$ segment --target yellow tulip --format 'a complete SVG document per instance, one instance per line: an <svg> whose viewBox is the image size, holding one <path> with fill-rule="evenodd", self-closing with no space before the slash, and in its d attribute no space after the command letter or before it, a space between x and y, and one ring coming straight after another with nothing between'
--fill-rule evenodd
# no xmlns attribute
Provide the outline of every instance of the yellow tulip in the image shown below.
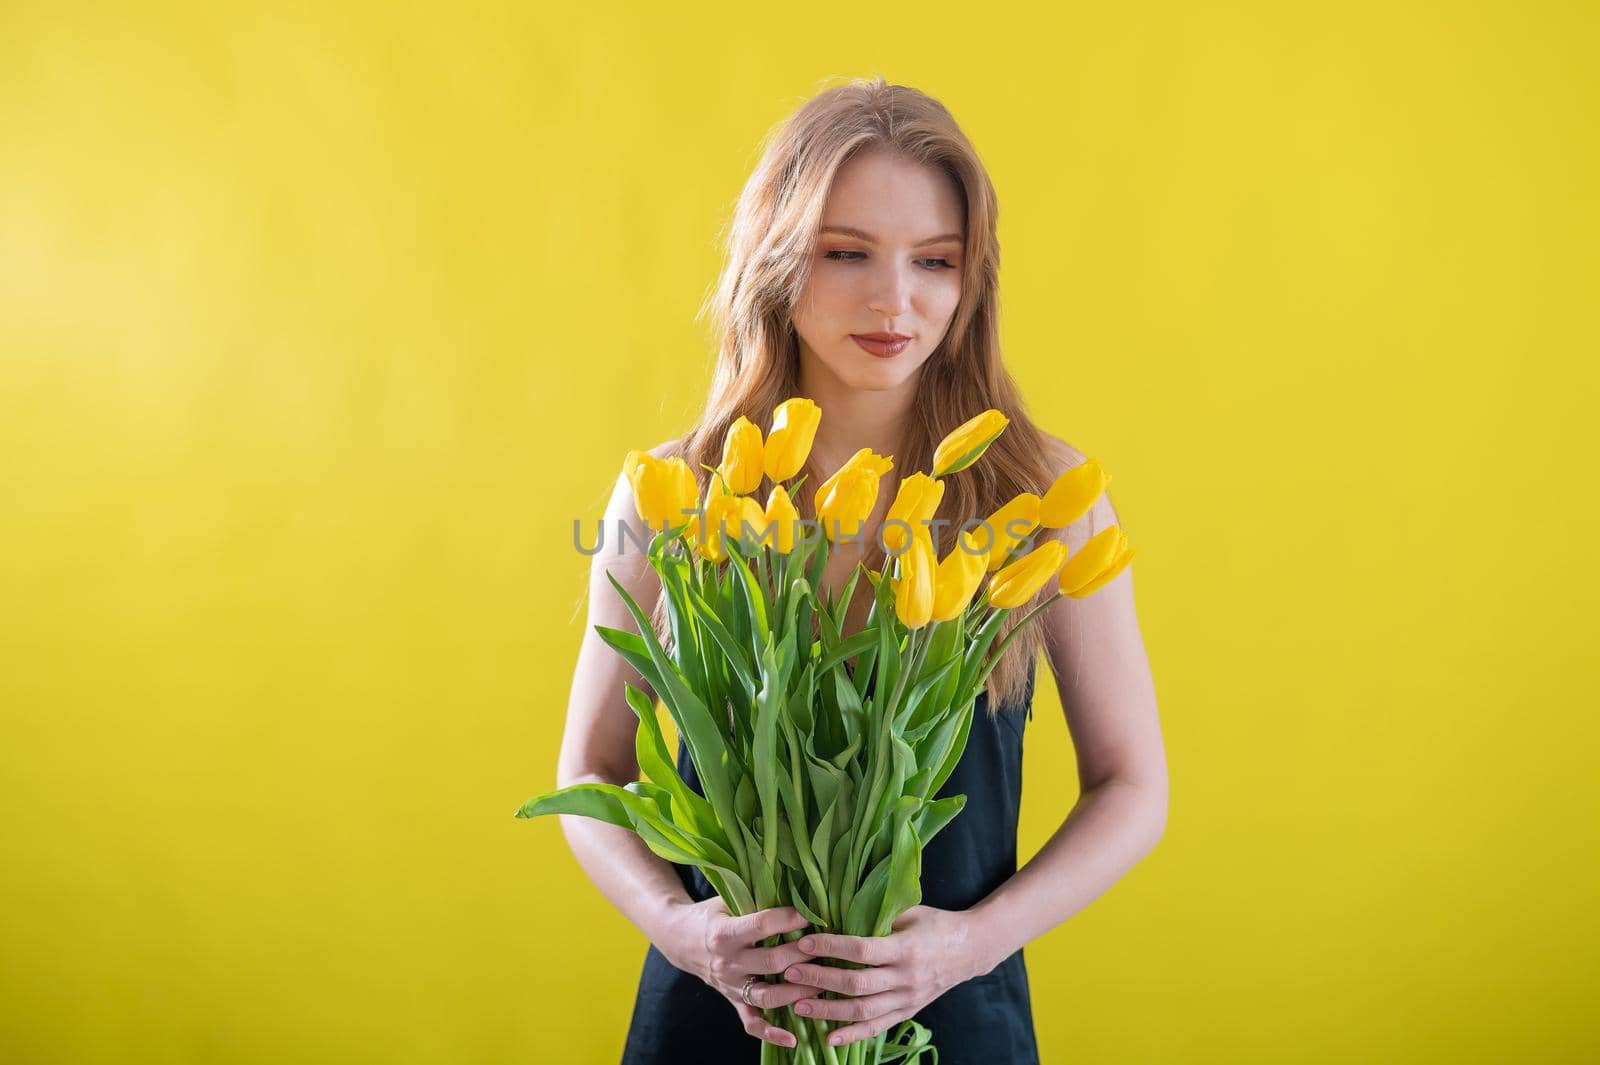
<svg viewBox="0 0 1600 1065"><path fill-rule="evenodd" d="M933 465L933 477L942 477L962 470L974 463L1009 424L1009 418L997 409L989 409L963 424L944 437L936 450Z"/></svg>
<svg viewBox="0 0 1600 1065"><path fill-rule="evenodd" d="M763 440L759 427L741 415L730 427L726 436L719 471L729 490L740 496L755 491L760 485L763 473Z"/></svg>
<svg viewBox="0 0 1600 1065"><path fill-rule="evenodd" d="M904 549L908 531L929 530L925 523L932 520L946 488L944 482L919 472L913 474L900 483L896 496L884 520L881 533L885 548L892 553L899 553Z"/></svg>
<svg viewBox="0 0 1600 1065"><path fill-rule="evenodd" d="M766 439L763 461L766 476L775 482L790 479L800 470L809 455L821 417L820 407L809 398L797 397L786 400L775 409L771 429Z"/></svg>
<svg viewBox="0 0 1600 1065"><path fill-rule="evenodd" d="M788 554L794 549L799 512L782 484L775 484L770 494L764 513L766 528L763 539L781 554Z"/></svg>
<svg viewBox="0 0 1600 1065"><path fill-rule="evenodd" d="M935 577L935 588L932 621L948 621L958 616L969 604L986 570L987 553L977 550L977 543L965 532L939 564Z"/></svg>
<svg viewBox="0 0 1600 1065"><path fill-rule="evenodd" d="M913 535L911 544L897 559L900 575L894 582L896 616L908 629L918 629L928 624L934 607L936 558L930 536L925 529Z"/></svg>
<svg viewBox="0 0 1600 1065"><path fill-rule="evenodd" d="M653 530L680 525L692 517L685 511L693 511L697 491L692 470L681 457L659 459L648 452L635 449L628 452L624 464L624 473L632 489L635 508L642 521Z"/></svg>
<svg viewBox="0 0 1600 1065"><path fill-rule="evenodd" d="M893 457L877 455L869 448L862 448L853 455L832 475L815 490L813 498L815 509L820 512L823 500L840 479L851 471L862 470L870 472L875 480L893 468Z"/></svg>
<svg viewBox="0 0 1600 1065"><path fill-rule="evenodd" d="M843 469L826 483L815 501L817 514L828 540L853 539L861 535L865 520L875 508L879 487L879 474L865 466Z"/></svg>
<svg viewBox="0 0 1600 1065"><path fill-rule="evenodd" d="M1000 569L991 579L989 590L989 602L994 606L1007 609L1016 607L1028 601L1055 575L1067 558L1068 548L1062 541L1052 539L1046 541L1027 554Z"/></svg>
<svg viewBox="0 0 1600 1065"><path fill-rule="evenodd" d="M979 543L988 543L987 570L993 572L1006 562L1008 553L1032 533L1039 523L1040 497L1030 492L1022 492L991 514L987 520L988 529L987 536L974 530Z"/></svg>
<svg viewBox="0 0 1600 1065"><path fill-rule="evenodd" d="M765 516L759 503L749 496L722 494L720 484L714 482L708 493L702 518L695 527L695 539L703 557L716 563L726 559L726 550L721 537L721 532L736 541L745 535L759 537L765 522ZM750 528L743 528L747 522Z"/></svg>
<svg viewBox="0 0 1600 1065"><path fill-rule="evenodd" d="M1061 568L1058 585L1061 592L1073 598L1083 598L1093 593L1120 573L1135 555L1136 549L1130 547L1125 535L1118 525L1111 525L1097 533Z"/></svg>
<svg viewBox="0 0 1600 1065"><path fill-rule="evenodd" d="M1040 509L1040 523L1047 528L1058 529L1068 526L1086 514L1112 480L1111 475L1103 469L1096 458L1090 458L1086 461L1061 473L1042 498Z"/></svg>
<svg viewBox="0 0 1600 1065"><path fill-rule="evenodd" d="M737 506L729 517L729 535L735 538L749 537L759 542L768 523L762 505L752 496L739 496Z"/></svg>

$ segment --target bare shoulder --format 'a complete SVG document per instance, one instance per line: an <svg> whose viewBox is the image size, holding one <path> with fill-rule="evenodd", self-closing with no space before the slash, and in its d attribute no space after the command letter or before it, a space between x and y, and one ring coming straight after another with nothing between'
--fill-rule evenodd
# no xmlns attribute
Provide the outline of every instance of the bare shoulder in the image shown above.
<svg viewBox="0 0 1600 1065"><path fill-rule="evenodd" d="M1051 465L1057 475L1066 469L1079 465L1088 460L1088 456L1063 439L1045 431L1041 430L1047 445Z"/></svg>
<svg viewBox="0 0 1600 1065"><path fill-rule="evenodd" d="M682 454L682 450L689 437L685 436L663 442L655 447L648 449L649 453L656 458L663 459Z"/></svg>

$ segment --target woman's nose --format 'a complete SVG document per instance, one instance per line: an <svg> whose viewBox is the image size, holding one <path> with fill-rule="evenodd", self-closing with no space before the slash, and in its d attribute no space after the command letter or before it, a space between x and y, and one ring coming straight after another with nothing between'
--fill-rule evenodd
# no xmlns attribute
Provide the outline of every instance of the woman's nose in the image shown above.
<svg viewBox="0 0 1600 1065"><path fill-rule="evenodd" d="M908 311L910 287L910 276L900 268L892 266L875 279L876 288L872 299L868 305L873 312L888 317L896 317Z"/></svg>

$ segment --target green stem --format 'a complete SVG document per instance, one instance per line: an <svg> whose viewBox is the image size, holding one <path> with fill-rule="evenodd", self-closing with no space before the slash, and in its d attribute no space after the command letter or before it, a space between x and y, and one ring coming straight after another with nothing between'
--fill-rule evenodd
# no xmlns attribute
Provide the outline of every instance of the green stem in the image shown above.
<svg viewBox="0 0 1600 1065"><path fill-rule="evenodd" d="M921 665L927 649L932 639L931 626L926 626L922 629L911 630L908 639L908 655L896 679L896 685L888 705L889 721L899 712L901 696L906 692L909 680ZM918 632L926 632L924 639L918 640Z"/></svg>

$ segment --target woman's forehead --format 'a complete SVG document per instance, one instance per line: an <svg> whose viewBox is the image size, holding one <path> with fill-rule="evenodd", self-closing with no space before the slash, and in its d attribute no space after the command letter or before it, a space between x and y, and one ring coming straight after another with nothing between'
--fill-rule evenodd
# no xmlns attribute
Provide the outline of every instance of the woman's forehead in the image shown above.
<svg viewBox="0 0 1600 1065"><path fill-rule="evenodd" d="M869 236L878 241L916 246L928 238L959 234L963 228L962 202L954 178L942 170L899 157L874 153L850 159L841 167L830 189L821 224L823 233L836 228L854 230L846 235L865 240Z"/></svg>

